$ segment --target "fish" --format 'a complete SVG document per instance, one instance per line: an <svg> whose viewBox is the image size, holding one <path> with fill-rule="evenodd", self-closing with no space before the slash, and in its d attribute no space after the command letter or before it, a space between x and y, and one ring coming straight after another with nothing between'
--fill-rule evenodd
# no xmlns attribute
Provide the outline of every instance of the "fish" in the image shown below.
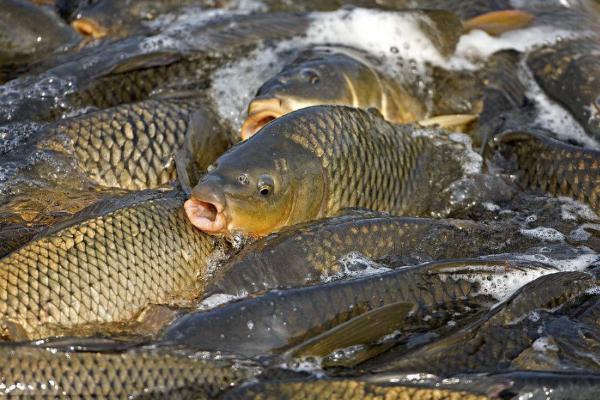
<svg viewBox="0 0 600 400"><path fill-rule="evenodd" d="M213 167L192 190L191 197L184 204L188 217L197 228L210 233L230 234L235 233L251 236L263 236L289 225L334 215L343 208L358 207L399 215L430 216L444 207L436 204L438 194L454 181L463 176L463 158L469 150L464 142L454 140L443 131L427 128L420 129L412 125L392 125L376 114L343 106L313 106L290 113L271 122L250 139L235 146L218 158Z"/></svg>
<svg viewBox="0 0 600 400"><path fill-rule="evenodd" d="M12 81L9 90L0 94L0 123L27 121L52 122L65 115L85 107L107 108L122 104L146 100L156 93L185 90L204 90L210 87L212 71L248 54L264 41L287 39L304 33L312 20L308 15L286 14L227 15L186 26L186 37L193 38L193 42L186 44L186 51L174 49L156 49L157 44L167 36L158 35L148 38L142 35L135 35L115 41L102 41L96 45L47 60L31 75ZM54 95L47 96L48 91Z"/></svg>
<svg viewBox="0 0 600 400"><path fill-rule="evenodd" d="M590 136L600 141L600 82L597 78L600 74L600 47L596 38L577 38L561 40L552 45L542 46L529 54L526 61L536 80L547 95L568 110Z"/></svg>
<svg viewBox="0 0 600 400"><path fill-rule="evenodd" d="M419 400L423 399L450 400L458 399L467 400L491 400L492 397L467 390L457 390L442 388L432 388L425 385L412 384L378 383L361 381L360 379L343 379L339 379L303 380L294 380L256 383L239 388L227 393L223 398L228 400L245 399L285 399L300 398L308 400L313 399L333 398L342 400L375 399L383 398L388 399L410 399Z"/></svg>
<svg viewBox="0 0 600 400"><path fill-rule="evenodd" d="M237 354L249 357L270 352L278 353L291 352L290 356L306 355L310 354L324 356L335 350L352 345L368 343L409 325L413 317L417 324L427 323L429 329L445 325L448 315L458 318L463 313L468 313L464 307L490 306L490 297L480 291L479 283L469 278L474 270L483 277L510 276L510 266L522 270L553 272L552 268L540 263L525 263L510 259L492 260L469 259L465 260L447 260L408 267L352 280L337 281L327 284L284 290L275 290L206 311L197 311L178 318L165 329L159 340L163 342L210 351L215 350ZM344 323L348 324L345 329L336 331L327 340L323 337L310 341L320 334L324 334ZM384 324L384 330L375 329L375 321ZM446 279L449 270L456 279ZM423 320L424 316L429 314L431 318ZM354 342L346 343L350 337ZM324 342L329 345L320 347Z"/></svg>
<svg viewBox="0 0 600 400"><path fill-rule="evenodd" d="M3 0L0 6L0 77L4 74L4 80L13 79L21 73L27 71L27 64L40 60L47 55L74 47L82 38L77 34L49 9L32 4L27 1L11 0Z"/></svg>
<svg viewBox="0 0 600 400"><path fill-rule="evenodd" d="M184 147L194 145L188 152L192 152L200 162L199 169L204 170L229 147L232 141L228 136L228 130L221 125L215 113L201 97L153 99L91 112L83 115L62 120L45 128L36 144L37 149L51 150L74 157L79 168L95 183L101 186L135 190L152 189L168 184L176 179L175 155Z"/></svg>
<svg viewBox="0 0 600 400"><path fill-rule="evenodd" d="M205 296L220 295L238 296L276 289L283 289L315 284L324 279L330 279L353 268L351 257L382 264L407 265L440 259L475 257L494 253L524 250L533 246L532 241L524 239L517 228L499 223L489 225L465 220L446 220L406 217L393 217L383 213L358 211L313 222L291 226L248 245L222 265L214 274L205 291ZM513 232L519 236L512 237Z"/></svg>
<svg viewBox="0 0 600 400"><path fill-rule="evenodd" d="M538 339L544 336L544 318L528 318L530 313L548 310L558 310L562 307L566 307L598 284L595 277L585 272L558 272L543 276L523 286L503 303L492 309L477 321L448 336L409 352L397 356L392 360L383 355L382 359L364 367L377 372L393 371L398 372L405 371L431 373L441 377L451 376L462 373L474 373L492 370L499 371L511 368L513 362Z"/></svg>
<svg viewBox="0 0 600 400"><path fill-rule="evenodd" d="M596 398L600 377L594 374L575 372L518 371L506 373L487 375L465 375L448 380L433 379L419 374L417 378L401 374L383 374L361 377L332 377L317 379L303 378L292 378L272 381L266 380L242 386L226 393L223 398L227 400L242 399L289 399L301 395L303 399L317 399L334 397L338 399L387 398L428 399L458 399L473 400L529 398L539 400L577 400L581 399L592 400Z"/></svg>
<svg viewBox="0 0 600 400"><path fill-rule="evenodd" d="M262 85L248 107L248 115L241 129L241 139L247 139L272 120L290 112L313 105L329 104L346 105L362 109L376 108L386 120L399 123L423 119L427 113L426 106L404 86L385 76L367 59L368 55L349 48L335 47L316 47L302 50L297 57L280 72Z"/></svg>
<svg viewBox="0 0 600 400"><path fill-rule="evenodd" d="M600 151L568 144L550 137L545 132L532 130L526 131L507 131L494 137L494 143L501 147L501 151L508 152L508 157L516 159L519 183L526 188L536 188L553 195L570 197L589 205L596 213L600 213L600 187L598 183L598 170L600 158Z"/></svg>
<svg viewBox="0 0 600 400"><path fill-rule="evenodd" d="M110 328L110 323L126 322L140 315L149 304L186 303L200 295L205 283L208 259L217 244L213 238L194 229L182 213L182 193L175 190L138 192L124 197L101 201L79 212L73 218L53 226L37 235L31 241L0 259L0 321L2 336L12 339L34 339L73 332L81 327L92 326L92 332Z"/></svg>
<svg viewBox="0 0 600 400"><path fill-rule="evenodd" d="M427 100L422 91L405 77L393 78L383 72L383 68L375 57L355 49L345 47L315 46L302 50L291 63L287 65L274 77L265 82L258 90L255 97L249 104L246 118L241 129L241 139L247 139L272 120L295 110L315 105L344 105L366 109L373 108L378 110L386 120L397 124L422 120L441 114ZM439 10L406 10L400 11L412 16L442 54L446 57L453 52L460 37L466 30L483 29L495 34L529 25L533 18L531 14L517 10L500 11L479 16L464 22L451 12ZM464 125L476 119L474 106L470 115L449 115L459 120L447 122L447 127ZM447 100L443 111L454 111L450 114L464 114L463 107L447 107ZM473 80L472 74L468 74L467 85ZM437 101L444 103L443 94Z"/></svg>
<svg viewBox="0 0 600 400"><path fill-rule="evenodd" d="M592 400L597 397L600 381L599 375L580 371L518 371L491 375L491 380L508 380L513 383L511 387L501 392L506 398L516 398L526 396L531 399L566 400Z"/></svg>
<svg viewBox="0 0 600 400"><path fill-rule="evenodd" d="M124 351L85 351L81 352L62 347L4 344L0 348L0 354L4 361L0 367L0 375L2 379L0 394L9 398L41 398L56 397L79 398L136 398L140 397L163 398L214 398L238 384L257 375L261 370L257 367L228 360L199 359L172 350L143 348ZM78 342L73 340L71 344L73 348L77 348Z"/></svg>

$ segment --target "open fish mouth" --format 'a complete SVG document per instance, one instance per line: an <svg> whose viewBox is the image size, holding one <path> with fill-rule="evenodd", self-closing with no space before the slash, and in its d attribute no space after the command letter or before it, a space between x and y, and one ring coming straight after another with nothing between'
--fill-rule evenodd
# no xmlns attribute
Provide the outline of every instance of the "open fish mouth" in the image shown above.
<svg viewBox="0 0 600 400"><path fill-rule="evenodd" d="M221 203L214 201L204 201L193 197L184 202L184 208L187 216L191 223L197 228L208 233L224 233L227 229L227 219L225 214L223 205Z"/></svg>
<svg viewBox="0 0 600 400"><path fill-rule="evenodd" d="M276 98L258 98L251 102L248 108L248 116L244 122L241 129L241 136L243 140L245 140L252 136L268 123L277 118L287 113L280 99Z"/></svg>
<svg viewBox="0 0 600 400"><path fill-rule="evenodd" d="M72 28L82 35L91 37L95 39L102 38L106 36L108 32L106 28L105 28L96 21L88 18L80 18L75 20L71 24Z"/></svg>

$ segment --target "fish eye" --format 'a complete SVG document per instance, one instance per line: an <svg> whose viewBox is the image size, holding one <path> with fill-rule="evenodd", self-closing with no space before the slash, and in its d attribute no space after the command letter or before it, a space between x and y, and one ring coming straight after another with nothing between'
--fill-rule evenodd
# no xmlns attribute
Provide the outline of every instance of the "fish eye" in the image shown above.
<svg viewBox="0 0 600 400"><path fill-rule="evenodd" d="M269 176L262 175L259 179L257 185L258 191L260 195L265 197L269 195L273 192L274 187L274 183L272 178Z"/></svg>
<svg viewBox="0 0 600 400"><path fill-rule="evenodd" d="M314 84L318 83L320 79L319 75L315 70L307 68L301 70L301 75L312 84Z"/></svg>
<svg viewBox="0 0 600 400"><path fill-rule="evenodd" d="M244 185L248 185L249 183L249 179L248 175L244 173L245 174L241 174L237 179L240 184Z"/></svg>

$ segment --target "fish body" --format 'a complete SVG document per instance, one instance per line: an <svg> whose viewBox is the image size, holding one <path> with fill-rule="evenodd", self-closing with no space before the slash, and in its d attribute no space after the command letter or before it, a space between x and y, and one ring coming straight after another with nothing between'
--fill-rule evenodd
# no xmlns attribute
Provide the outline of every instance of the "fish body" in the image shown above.
<svg viewBox="0 0 600 400"><path fill-rule="evenodd" d="M492 398L486 395L464 390L456 390L441 388L431 388L424 386L365 382L358 379L325 379L323 380L294 380L278 382L266 382L253 384L230 392L224 398L228 400L241 399L297 399L316 400L326 398L333 398L342 400L354 400L363 399L372 400L384 398L389 399L403 399L424 400L428 399L445 400L487 400Z"/></svg>
<svg viewBox="0 0 600 400"><path fill-rule="evenodd" d="M544 46L530 53L527 59L527 64L533 73L536 80L547 95L567 109L584 128L590 136L600 141L600 78L600 47L597 38L581 39L561 40L553 45Z"/></svg>
<svg viewBox="0 0 600 400"><path fill-rule="evenodd" d="M374 369L380 371L415 371L431 373L441 376L449 376L461 373L472 373L493 370L500 371L508 368L538 339L544 335L544 319L529 318L532 312L544 310L555 310L574 300L596 285L596 279L584 272L562 272L544 276L522 287L505 302L491 310L479 320L457 332L400 357L392 362L388 359L381 363L382 367Z"/></svg>
<svg viewBox="0 0 600 400"><path fill-rule="evenodd" d="M272 122L250 139L235 146L217 160L215 166L192 191L191 199L185 203L187 215L197 228L210 232L238 232L258 236L267 234L293 224L336 214L339 210L350 207L358 207L395 214L422 215L439 211L437 195L451 183L463 175L462 158L466 155L467 147L463 142L454 141L442 131L390 124L379 116L357 109L340 106L316 106L295 111Z"/></svg>
<svg viewBox="0 0 600 400"><path fill-rule="evenodd" d="M545 136L540 133L513 131L496 136L495 141L500 145L508 147L509 154L515 157L518 165L520 182L524 187L538 188L553 195L571 197L589 205L596 213L600 213L600 181L598 174L600 155L599 151L571 145Z"/></svg>
<svg viewBox="0 0 600 400"><path fill-rule="evenodd" d="M477 113L477 105L474 96L480 96L481 78L472 71L448 71L439 67L433 67L429 73L432 77L428 90L424 90L422 78L412 76L406 71L390 73L380 56L348 47L316 46L299 51L294 60L261 86L248 107L248 115L241 129L242 139L250 137L269 121L301 108L317 105L344 105L358 108L378 110L386 120L396 123L412 122L433 116ZM418 28L443 57L448 57L453 53L462 34L468 30L481 29L496 34L528 25L533 18L531 14L517 10L508 10L485 14L463 22L456 14L446 10L418 10L410 9L395 12L415 22ZM399 53L398 49L393 48L391 53Z"/></svg>
<svg viewBox="0 0 600 400"><path fill-rule="evenodd" d="M354 215L344 215L290 227L245 246L240 252L226 262L215 274L206 291L206 295L221 294L236 296L264 291L309 285L345 272L352 258L367 257L363 261L403 263L407 265L412 263L443 259L472 257L501 252L509 252L527 248L533 244L524 241L517 229L499 224L490 226L463 220L446 220L405 217L393 217L385 214L360 212ZM518 236L512 237L512 232L517 232Z"/></svg>
<svg viewBox="0 0 600 400"><path fill-rule="evenodd" d="M382 74L361 52L347 48L323 47L315 47L301 51L297 58L274 77L263 84L259 89L255 98L248 107L248 116L242 128L242 138L246 140L271 120L298 109L315 105L343 105L365 109L373 108L378 110L386 120L397 123L414 121L423 118L427 111L425 105L411 92L407 88Z"/></svg>
<svg viewBox="0 0 600 400"><path fill-rule="evenodd" d="M88 351L80 352L68 351L25 345L3 345L0 349L0 355L4 361L0 367L2 382L0 393L8 398L47 398L51 397L82 398L182 398L207 399L214 398L233 386L259 373L256 367L245 367L232 362L196 359L172 352L145 349L107 353Z"/></svg>
<svg viewBox="0 0 600 400"><path fill-rule="evenodd" d="M347 281L339 281L328 284L280 291L276 290L263 295L227 304L209 311L187 314L170 325L163 335L164 340L200 349L227 351L249 356L275 351L283 351L321 333L378 308L401 302L416 305L416 309L411 316L422 323L424 315L438 315L427 322L433 326L449 314L456 316L465 312L465 306L481 305L485 307L489 305L490 298L481 292L477 281L461 278L473 273L467 266L480 266L483 273L491 277L497 274L505 274L506 260L487 261L483 260L455 260L444 262L436 262L392 271ZM527 269L553 270L540 264L523 264L508 262ZM456 271L455 279L447 279L446 270ZM379 338L392 332L380 332ZM466 271L462 276L460 270L466 266ZM330 351L341 348L334 346Z"/></svg>
<svg viewBox="0 0 600 400"><path fill-rule="evenodd" d="M154 99L93 112L60 121L45 128L37 145L38 148L56 150L74 157L80 169L94 182L102 186L126 189L142 189L155 188L169 183L176 178L175 154L186 144L186 135L197 136L207 139L192 150L198 158L203 157L205 160L200 167L205 168L230 145L227 132L220 124L210 107L200 97ZM202 127L197 124L191 127L190 120L195 113L202 113Z"/></svg>
<svg viewBox="0 0 600 400"><path fill-rule="evenodd" d="M78 35L74 32L56 15L49 9L32 4L28 1L4 0L0 4L0 67L7 72L8 76L12 78L15 71L10 71L10 68L19 69L18 65L34 61L44 55L71 47L79 41Z"/></svg>
<svg viewBox="0 0 600 400"><path fill-rule="evenodd" d="M199 295L203 286L208 256L215 246L213 239L195 230L182 213L182 199L178 193L144 192L123 198L98 203L83 211L70 220L57 225L40 234L27 244L0 259L0 318L6 337L20 336L32 339L57 334L79 326L127 321L135 317L148 305L189 300Z"/></svg>

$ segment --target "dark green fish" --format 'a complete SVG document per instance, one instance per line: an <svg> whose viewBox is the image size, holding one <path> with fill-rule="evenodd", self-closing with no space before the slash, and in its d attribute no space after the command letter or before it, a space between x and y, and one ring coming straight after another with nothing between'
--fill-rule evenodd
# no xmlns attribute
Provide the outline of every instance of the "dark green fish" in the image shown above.
<svg viewBox="0 0 600 400"><path fill-rule="evenodd" d="M166 331L163 337L166 341L201 349L226 351L250 356L275 351L279 352L302 343L341 324L351 322L351 332L360 332L365 329L368 340L360 334L353 338L346 330L328 341L329 345L319 350L323 356L336 349L376 340L409 324L406 319L413 318L420 324L424 323L423 317L429 314L431 318L426 323L431 330L437 324L444 325L448 316L456 317L465 312L465 306L490 305L490 298L481 291L479 283L471 279L474 275L491 278L505 275L508 280L512 269L549 272L554 270L544 265L504 259L492 261L473 259L441 262L406 268L353 280L284 291L273 291L261 296L231 303L210 311L191 313L174 322ZM381 331L375 328L375 322L386 324ZM343 341L349 337L359 342L349 344ZM369 317L372 312L379 316L375 320ZM368 316L352 322L354 317Z"/></svg>
<svg viewBox="0 0 600 400"><path fill-rule="evenodd" d="M334 215L343 208L358 207L404 215L429 215L443 212L444 206L440 204L439 194L464 174L465 160L472 155L469 146L459 138L440 130L419 128L411 125L392 125L373 113L342 106L315 106L292 112L272 122L250 139L231 149L217 160L214 167L192 191L192 195L185 205L188 217L197 228L214 233L240 233L258 236L265 235L296 223Z"/></svg>
<svg viewBox="0 0 600 400"><path fill-rule="evenodd" d="M32 4L24 0L1 0L0 5L0 83L4 72L6 80L13 78L20 72L27 69L25 65L35 61L55 51L59 52L73 46L79 42L80 37L57 16L49 9Z"/></svg>
<svg viewBox="0 0 600 400"><path fill-rule="evenodd" d="M107 41L83 49L79 52L66 55L46 62L36 70L39 74L12 81L9 90L0 94L0 123L23 121L52 121L64 114L86 106L111 107L121 104L146 100L153 93L189 90L201 90L209 87L211 80L210 73L220 66L248 54L264 41L290 38L305 33L312 19L308 15L288 14L274 14L226 15L186 26L186 37L193 38L190 43L181 43L187 50L155 49L166 37L154 36L149 38L141 35L128 37L117 41Z"/></svg>
<svg viewBox="0 0 600 400"><path fill-rule="evenodd" d="M491 375L492 386L494 381L507 381L511 382L511 387L501 392L502 398L525 398L533 400L596 400L600 387L600 375L585 372L551 371L546 372L542 371L519 371L501 374Z"/></svg>
<svg viewBox="0 0 600 400"><path fill-rule="evenodd" d="M72 219L59 224L40 234L27 244L0 259L0 319L5 337L38 338L74 330L80 326L108 324L114 322L126 322L136 317L150 304L184 303L197 297L202 293L206 278L208 258L215 246L214 239L198 231L187 221L181 208L183 199L179 192L141 192L122 198L100 202L82 211Z"/></svg>
<svg viewBox="0 0 600 400"><path fill-rule="evenodd" d="M313 400L326 399L353 400L405 399L418 400L489 400L493 398L484 394L480 394L466 390L455 390L443 388L436 388L419 385L365 382L358 379L324 379L320 380L294 380L275 382L262 382L242 387L226 394L224 398L228 400L255 399L267 400L274 399L298 399Z"/></svg>
<svg viewBox="0 0 600 400"><path fill-rule="evenodd" d="M0 356L4 360L0 366L0 395L12 398L150 398L170 399L175 398L211 399L259 373L256 367L246 366L226 360L205 360L187 356L174 351L143 349L120 352L96 352L90 351L80 352L26 345L2 345L0 349Z"/></svg>
<svg viewBox="0 0 600 400"><path fill-rule="evenodd" d="M311 223L292 226L248 245L220 268L207 288L206 295L225 294L237 296L273 289L296 287L317 283L322 279L344 272L344 268L353 268L351 258L365 257L375 261L406 265L440 259L473 257L502 252L511 252L532 247L533 242L523 238L518 229L511 225L502 223L486 224L463 220L444 220L404 217L393 217L379 213L356 212Z"/></svg>
<svg viewBox="0 0 600 400"><path fill-rule="evenodd" d="M527 64L532 71L536 80L548 95L567 109L592 137L600 141L600 78L600 46L596 37L587 39L571 39L559 41L555 44L542 47L530 53L527 59Z"/></svg>
<svg viewBox="0 0 600 400"><path fill-rule="evenodd" d="M194 158L202 162L197 167L204 170L231 145L232 139L225 128L220 125L218 118L205 101L197 97L189 98L165 98L118 106L113 108L97 111L60 121L45 128L37 145L38 148L57 150L68 155L74 156L80 169L94 182L102 186L130 189L141 189L154 188L169 183L176 178L175 154L187 143Z"/></svg>
<svg viewBox="0 0 600 400"><path fill-rule="evenodd" d="M557 196L569 196L589 205L596 213L600 213L600 182L598 174L600 158L600 151L575 146L553 139L538 133L515 131L505 133L495 137L495 142L506 148L509 157L515 157L518 165L520 181L524 187L539 188L544 191Z"/></svg>
<svg viewBox="0 0 600 400"><path fill-rule="evenodd" d="M518 363L524 352L537 340L544 336L544 315L538 319L530 313L537 312L544 314L543 310L555 310L576 300L590 289L597 286L597 281L592 275L582 272L562 272L544 276L522 287L504 303L491 310L479 320L453 334L425 346L392 359L383 355L381 361L374 360L374 364L364 366L368 369L373 368L378 371L399 371L432 373L439 376L451 376L455 374L506 370L513 363Z"/></svg>

